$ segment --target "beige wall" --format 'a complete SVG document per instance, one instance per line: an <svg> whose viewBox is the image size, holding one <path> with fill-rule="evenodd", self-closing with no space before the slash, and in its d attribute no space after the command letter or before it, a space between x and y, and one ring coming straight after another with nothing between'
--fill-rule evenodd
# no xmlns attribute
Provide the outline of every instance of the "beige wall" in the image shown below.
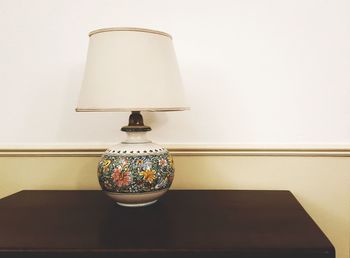
<svg viewBox="0 0 350 258"><path fill-rule="evenodd" d="M213 155L195 156L182 154L174 156L176 167L176 174L173 189L284 189L291 190L307 211L327 235L335 246L338 258L349 258L350 204L350 157L306 157L302 155L298 156L254 156L220 155ZM95 169L99 157L80 157L76 156L68 157L57 156L45 157L35 157L30 155L26 157L0 157L0 198L23 189L99 189Z"/></svg>

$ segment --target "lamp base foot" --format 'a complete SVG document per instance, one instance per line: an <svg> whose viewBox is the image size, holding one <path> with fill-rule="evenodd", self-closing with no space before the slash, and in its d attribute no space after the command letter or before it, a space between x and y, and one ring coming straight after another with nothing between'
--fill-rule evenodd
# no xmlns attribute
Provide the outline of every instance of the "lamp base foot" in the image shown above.
<svg viewBox="0 0 350 258"><path fill-rule="evenodd" d="M155 203L156 202L158 201L156 200L152 201L143 203L138 203L134 204L126 203L117 202L118 205L126 207L143 207L151 205Z"/></svg>
<svg viewBox="0 0 350 258"><path fill-rule="evenodd" d="M107 195L115 201L119 205L126 207L142 207L150 205L155 203L162 195L166 193L168 189L164 189L156 191L141 193L120 193L110 192L104 191Z"/></svg>

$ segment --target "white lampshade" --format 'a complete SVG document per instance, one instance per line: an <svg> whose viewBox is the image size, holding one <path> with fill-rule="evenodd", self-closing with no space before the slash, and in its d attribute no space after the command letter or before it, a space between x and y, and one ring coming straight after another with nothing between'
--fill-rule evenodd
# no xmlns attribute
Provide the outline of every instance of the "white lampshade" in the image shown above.
<svg viewBox="0 0 350 258"><path fill-rule="evenodd" d="M133 28L109 28L94 31L89 34L90 38L84 79L80 94L78 105L75 111L172 111L188 109L185 99L180 75L172 42L172 37L168 34L163 32L145 29Z"/></svg>

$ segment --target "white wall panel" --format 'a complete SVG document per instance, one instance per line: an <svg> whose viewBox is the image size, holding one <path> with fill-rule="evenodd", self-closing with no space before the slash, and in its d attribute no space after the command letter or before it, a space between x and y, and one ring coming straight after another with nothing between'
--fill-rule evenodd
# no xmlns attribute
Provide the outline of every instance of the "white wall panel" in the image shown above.
<svg viewBox="0 0 350 258"><path fill-rule="evenodd" d="M0 145L81 145L108 144L119 140L124 136L118 129L127 122L128 114L74 113L81 83L88 43L88 32L97 28L115 26L135 26L163 30L172 34L189 101L193 110L187 112L146 114L146 122L153 127L152 138L160 143L183 144L278 145L350 145L350 1L342 0L325 1L307 0L288 1L270 0L213 1L129 0L49 0L0 0L0 111L1 120Z"/></svg>

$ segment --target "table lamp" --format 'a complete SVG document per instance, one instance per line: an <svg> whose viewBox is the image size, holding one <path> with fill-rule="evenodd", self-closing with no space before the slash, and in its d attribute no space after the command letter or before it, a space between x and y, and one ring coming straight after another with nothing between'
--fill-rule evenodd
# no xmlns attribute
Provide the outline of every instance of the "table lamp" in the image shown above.
<svg viewBox="0 0 350 258"><path fill-rule="evenodd" d="M174 177L173 161L168 151L163 147L151 142L146 136L146 132L152 129L148 126L144 125L141 111L179 111L188 109L185 101L184 94L171 36L165 32L139 28L106 28L93 31L89 35L90 39L84 78L76 112L131 112L128 125L121 128L127 135L125 140L105 151L97 168L98 180L103 191L120 205L131 207L147 206L154 203L169 189Z"/></svg>

